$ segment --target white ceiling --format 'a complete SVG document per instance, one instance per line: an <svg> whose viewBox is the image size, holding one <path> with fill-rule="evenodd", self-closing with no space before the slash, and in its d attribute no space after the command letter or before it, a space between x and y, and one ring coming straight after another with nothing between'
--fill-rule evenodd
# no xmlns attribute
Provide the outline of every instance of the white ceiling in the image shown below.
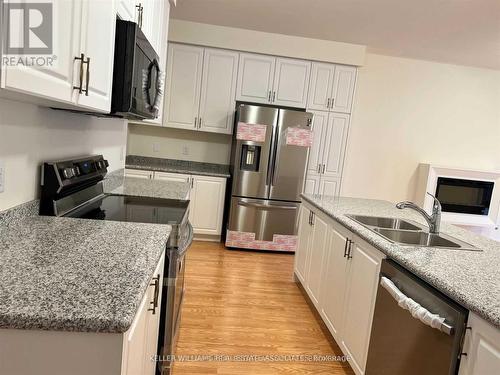
<svg viewBox="0 0 500 375"><path fill-rule="evenodd" d="M367 45L369 52L487 68L500 69L500 0L180 0L172 11L173 18L197 22L276 33Z"/></svg>

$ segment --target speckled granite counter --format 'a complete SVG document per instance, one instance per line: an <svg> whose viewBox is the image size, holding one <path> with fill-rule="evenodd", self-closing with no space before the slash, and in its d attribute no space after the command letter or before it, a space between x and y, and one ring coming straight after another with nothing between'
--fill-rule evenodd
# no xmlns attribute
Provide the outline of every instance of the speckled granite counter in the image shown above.
<svg viewBox="0 0 500 375"><path fill-rule="evenodd" d="M178 182L159 180L144 179L124 176L124 170L122 169L109 173L104 180L104 192L109 194L146 197L181 200L187 200L190 192L190 185L186 182Z"/></svg>
<svg viewBox="0 0 500 375"><path fill-rule="evenodd" d="M389 257L457 302L486 319L500 329L500 243L475 234L450 224L442 223L441 232L445 233L483 249L483 252L419 247L410 247L393 244L344 215L351 214L406 218L425 224L423 218L418 214L410 210L398 210L393 203L385 201L349 198L315 196L306 194L303 199L319 209L384 253Z"/></svg>
<svg viewBox="0 0 500 375"><path fill-rule="evenodd" d="M101 332L125 332L131 324L168 239L171 227L167 225L132 223L37 216L36 201L0 213L0 328L10 328Z"/></svg>
<svg viewBox="0 0 500 375"><path fill-rule="evenodd" d="M230 177L229 169L228 165L179 160L158 158L130 155L126 156L126 168L134 169L158 171L165 172L189 174L204 175L218 177Z"/></svg>

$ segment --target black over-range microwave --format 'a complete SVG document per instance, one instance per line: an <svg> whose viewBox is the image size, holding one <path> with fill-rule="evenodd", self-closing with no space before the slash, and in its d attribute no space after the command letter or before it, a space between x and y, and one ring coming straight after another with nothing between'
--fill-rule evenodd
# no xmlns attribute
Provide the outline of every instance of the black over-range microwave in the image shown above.
<svg viewBox="0 0 500 375"><path fill-rule="evenodd" d="M117 20L116 32L111 111L111 115L132 119L152 119L157 117L163 92L163 73L160 69L157 54L137 24L129 21Z"/></svg>

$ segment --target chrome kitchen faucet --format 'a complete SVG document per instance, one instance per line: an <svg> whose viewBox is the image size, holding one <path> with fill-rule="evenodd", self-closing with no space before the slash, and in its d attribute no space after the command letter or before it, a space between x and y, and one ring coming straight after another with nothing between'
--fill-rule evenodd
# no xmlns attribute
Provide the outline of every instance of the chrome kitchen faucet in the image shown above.
<svg viewBox="0 0 500 375"><path fill-rule="evenodd" d="M442 208L440 203L438 199L434 195L427 193L429 195L433 198L433 206L432 215L428 215L426 211L414 203L409 201L405 201L397 203L396 206L399 209L409 208L414 210L421 214L424 217L428 224L430 233L438 234L440 229L441 215Z"/></svg>

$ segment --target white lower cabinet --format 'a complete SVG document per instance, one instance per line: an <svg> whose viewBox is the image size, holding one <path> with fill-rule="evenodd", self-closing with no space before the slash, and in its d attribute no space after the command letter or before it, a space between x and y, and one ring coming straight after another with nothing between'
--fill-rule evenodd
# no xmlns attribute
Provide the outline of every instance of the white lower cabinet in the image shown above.
<svg viewBox="0 0 500 375"><path fill-rule="evenodd" d="M323 319L330 332L349 359L351 366L356 374L364 374L367 355L381 263L385 256L379 251L362 240L319 210L303 201L298 231L299 241L295 263L295 274Z"/></svg>
<svg viewBox="0 0 500 375"><path fill-rule="evenodd" d="M131 325L127 331L122 333L78 332L20 329L0 329L0 374L17 375L90 375L154 375L156 363L154 359L157 349L160 318L161 294L162 296L164 262L165 252L159 260Z"/></svg>
<svg viewBox="0 0 500 375"><path fill-rule="evenodd" d="M226 182L225 178L206 176L200 176L194 175L192 178L192 187L190 199L190 220L195 234L214 235L219 235L221 234Z"/></svg>
<svg viewBox="0 0 500 375"><path fill-rule="evenodd" d="M155 172L147 170L129 169L125 169L125 176L128 177L133 177L147 179L152 179Z"/></svg>
<svg viewBox="0 0 500 375"><path fill-rule="evenodd" d="M123 347L122 375L154 375L156 363L153 359L157 352L157 348L160 318L161 292L163 282L164 258L163 254L154 273L148 289L131 326L124 336Z"/></svg>
<svg viewBox="0 0 500 375"><path fill-rule="evenodd" d="M208 235L221 236L226 186L226 178L209 176L176 173L145 171L147 170L125 169L125 176L132 177L178 182L186 182L190 184L190 189L187 197L190 201L190 214L189 219L193 227L194 233L200 235Z"/></svg>
<svg viewBox="0 0 500 375"><path fill-rule="evenodd" d="M500 330L473 313L470 312L467 325L468 327L462 352L467 355L462 355L459 370L459 375L495 375L499 373L500 369Z"/></svg>

